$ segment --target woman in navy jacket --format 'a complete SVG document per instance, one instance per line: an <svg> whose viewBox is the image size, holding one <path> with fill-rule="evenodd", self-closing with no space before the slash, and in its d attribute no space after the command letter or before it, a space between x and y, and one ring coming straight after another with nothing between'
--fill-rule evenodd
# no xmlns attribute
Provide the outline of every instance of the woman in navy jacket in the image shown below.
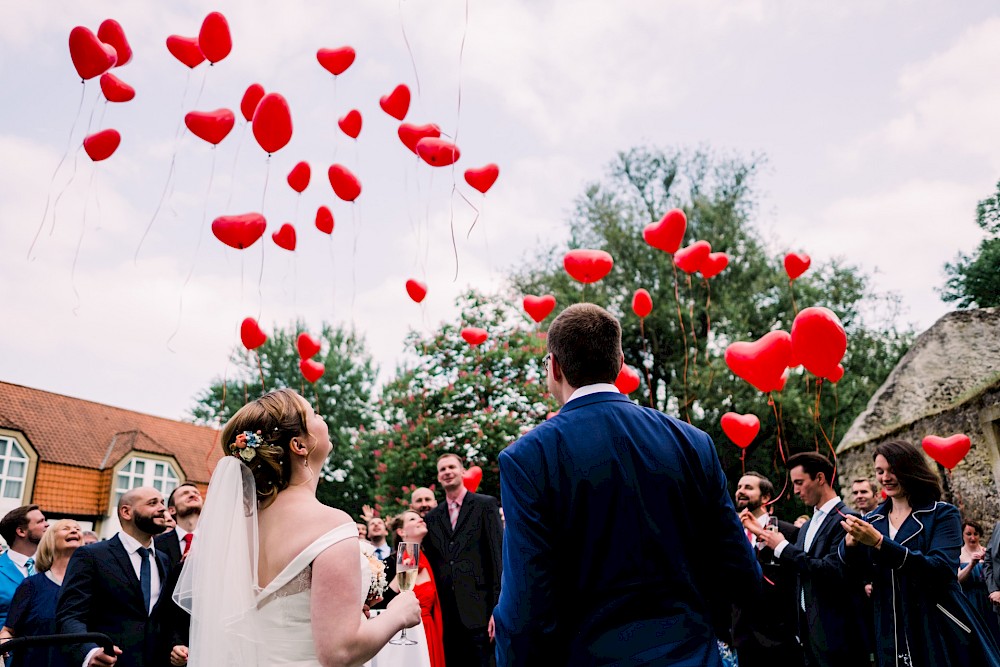
<svg viewBox="0 0 1000 667"><path fill-rule="evenodd" d="M986 667L1000 667L1000 651L982 620L963 594L956 575L962 543L960 514L954 506L940 501L942 492L939 479L917 447L904 441L890 441L876 446L874 456L876 477L888 496L886 501L862 519L848 515L841 523L847 535L839 550L840 558L873 585L877 663L882 667L939 667L980 665Z"/></svg>

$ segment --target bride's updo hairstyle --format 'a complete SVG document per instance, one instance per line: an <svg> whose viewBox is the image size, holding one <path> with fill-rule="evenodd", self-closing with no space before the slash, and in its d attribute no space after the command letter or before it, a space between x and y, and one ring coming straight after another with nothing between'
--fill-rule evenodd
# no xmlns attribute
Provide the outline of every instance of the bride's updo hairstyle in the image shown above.
<svg viewBox="0 0 1000 667"><path fill-rule="evenodd" d="M279 492L289 486L292 466L289 443L294 437L308 436L304 400L293 390L284 388L270 392L240 408L223 429L221 439L224 456L238 456L251 471L255 480L258 503L263 506L270 504Z"/></svg>

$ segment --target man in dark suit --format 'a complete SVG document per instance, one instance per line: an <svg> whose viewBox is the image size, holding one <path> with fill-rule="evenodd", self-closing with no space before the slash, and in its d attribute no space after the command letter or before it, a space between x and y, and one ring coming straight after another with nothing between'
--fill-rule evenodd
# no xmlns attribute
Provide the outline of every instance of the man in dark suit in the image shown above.
<svg viewBox="0 0 1000 667"><path fill-rule="evenodd" d="M445 491L445 500L425 516L428 532L423 544L427 560L433 571L441 604L446 664L470 666L486 666L494 664L492 613L500 594L503 538L497 499L491 496L470 492L463 485L464 464L457 454L444 454L437 460L438 480Z"/></svg>
<svg viewBox="0 0 1000 667"><path fill-rule="evenodd" d="M172 572L171 579L168 583L170 590L174 589L182 567L182 563L193 543L204 501L199 488L193 483L185 482L171 492L167 501L167 513L175 522L174 529L155 536L154 541L156 550L166 555ZM190 615L171 600L165 600L162 619L165 624L172 629L174 634L169 639L175 664L185 664L188 658L188 648L190 636Z"/></svg>
<svg viewBox="0 0 1000 667"><path fill-rule="evenodd" d="M804 658L797 637L796 591L797 573L790 565L777 560L772 549L762 544L756 544L758 534L766 530L776 530L788 541L795 542L799 531L794 525L772 516L768 511L768 503L774 498L775 490L771 481L759 473L748 471L738 482L734 502L747 534L748 541L756 547L757 559L762 568L764 580L760 604L753 608L734 610L733 629L733 645L737 653L740 667L802 667Z"/></svg>
<svg viewBox="0 0 1000 667"><path fill-rule="evenodd" d="M983 569L989 597L995 612L1000 613L1000 521L994 527L991 537L985 550L985 556L983 560Z"/></svg>
<svg viewBox="0 0 1000 667"><path fill-rule="evenodd" d="M551 665L644 664L713 667L722 666L715 636L716 622L728 630L732 602L750 603L759 593L761 572L733 505L715 448L708 434L655 410L640 407L618 392L613 383L623 364L620 323L606 311L590 303L566 308L548 329L546 363L548 388L562 406L558 413L499 454L501 492L506 518L503 583L495 618L498 665Z"/></svg>
<svg viewBox="0 0 1000 667"><path fill-rule="evenodd" d="M151 487L139 487L125 492L117 504L121 531L110 539L77 549L70 560L60 591L56 615L59 633L101 632L109 635L114 642L118 665L122 667L146 667L168 664L171 647L162 638L171 632L161 624L162 612L168 605L172 591L164 584L172 579L167 556L155 550L152 536L163 532L165 509L162 494ZM115 664L115 656L108 656L94 643L73 646L69 649L73 664L93 666Z"/></svg>
<svg viewBox="0 0 1000 667"><path fill-rule="evenodd" d="M842 516L855 513L844 504L832 486L834 468L827 458L816 452L803 452L789 457L787 464L794 491L806 505L815 508L812 518L803 525L794 544L779 533L765 532L759 537L769 548L773 549L780 562L789 564L798 574L796 597L799 633L808 667L857 667L871 664L869 641L870 634L865 626L861 582L849 578L837 551L846 534L840 525Z"/></svg>

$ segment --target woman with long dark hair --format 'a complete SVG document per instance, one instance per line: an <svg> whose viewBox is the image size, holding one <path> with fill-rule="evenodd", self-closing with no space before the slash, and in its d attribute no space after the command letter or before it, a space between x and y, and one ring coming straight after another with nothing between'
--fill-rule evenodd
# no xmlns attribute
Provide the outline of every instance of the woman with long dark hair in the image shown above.
<svg viewBox="0 0 1000 667"><path fill-rule="evenodd" d="M876 476L888 499L863 519L848 515L841 523L847 535L839 551L840 558L872 583L875 618L876 657L879 666L934 667L967 666L1000 667L1000 650L981 618L963 594L957 578L962 539L960 514L955 506L940 501L942 493L940 480L918 447L903 441L889 441L876 446L874 456Z"/></svg>

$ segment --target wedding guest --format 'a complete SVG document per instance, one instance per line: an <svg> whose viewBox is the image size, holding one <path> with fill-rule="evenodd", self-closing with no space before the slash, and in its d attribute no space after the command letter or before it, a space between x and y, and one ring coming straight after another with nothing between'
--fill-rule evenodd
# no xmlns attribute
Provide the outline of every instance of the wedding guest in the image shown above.
<svg viewBox="0 0 1000 667"><path fill-rule="evenodd" d="M172 580L168 585L169 590L173 590L180 573L182 563L191 549L204 503L200 490L194 483L186 482L172 489L168 497L166 518L172 518L175 523L175 529L153 537L156 549L166 554L170 567ZM173 635L170 640L173 656L173 665L185 665L188 658L188 645L190 641L190 616L170 600L163 603L169 607L163 611L170 618L164 625L170 628Z"/></svg>
<svg viewBox="0 0 1000 667"><path fill-rule="evenodd" d="M940 481L919 448L906 441L887 441L874 448L874 465L877 479L887 495L887 501L864 520L852 515L839 522L848 535L838 549L841 560L873 582L876 651L880 665L906 664L915 667L1000 666L1000 649L973 607L962 593L957 578L961 540L961 518L956 507L940 501L942 493Z"/></svg>
<svg viewBox="0 0 1000 667"><path fill-rule="evenodd" d="M863 516L875 509L878 504L872 484L869 479L857 479L853 481L851 490L852 500L854 507Z"/></svg>
<svg viewBox="0 0 1000 667"><path fill-rule="evenodd" d="M63 518L51 525L42 536L36 552L35 567L36 573L26 578L16 589L5 625L0 633L0 640L21 637L56 634L56 608L61 586L70 558L76 549L82 545L82 534L78 522ZM16 650L8 664L12 667L70 667L71 664L57 647L28 647Z"/></svg>
<svg viewBox="0 0 1000 667"><path fill-rule="evenodd" d="M411 493L410 509L417 512L422 517L426 517L427 514L438 505L434 492L430 489L426 487L419 487Z"/></svg>
<svg viewBox="0 0 1000 667"><path fill-rule="evenodd" d="M35 553L48 524L38 505L26 505L10 511L0 521L0 534L9 547L0 557L0 628L5 622L11 600L18 585L28 576L35 574Z"/></svg>
<svg viewBox="0 0 1000 667"><path fill-rule="evenodd" d="M367 527L366 523L357 522L356 525L358 532L358 538L363 541L367 541Z"/></svg>
<svg viewBox="0 0 1000 667"><path fill-rule="evenodd" d="M804 514L797 517L793 523L796 528L800 528L810 519L809 515Z"/></svg>
<svg viewBox="0 0 1000 667"><path fill-rule="evenodd" d="M83 546L85 546L99 541L99 537L93 530L87 530L82 532L82 542Z"/></svg>
<svg viewBox="0 0 1000 667"><path fill-rule="evenodd" d="M963 592L977 611L996 640L1000 643L1000 618L993 610L993 606L989 599L982 561L987 553L980 543L984 533L979 523L972 521L965 521L962 528L963 532L963 545L959 559L958 581L962 587Z"/></svg>
<svg viewBox="0 0 1000 667"><path fill-rule="evenodd" d="M384 520L379 517L374 517L369 520L367 528L368 540L375 548L375 555L381 560L385 561L392 551L391 546L387 543L388 530Z"/></svg>

